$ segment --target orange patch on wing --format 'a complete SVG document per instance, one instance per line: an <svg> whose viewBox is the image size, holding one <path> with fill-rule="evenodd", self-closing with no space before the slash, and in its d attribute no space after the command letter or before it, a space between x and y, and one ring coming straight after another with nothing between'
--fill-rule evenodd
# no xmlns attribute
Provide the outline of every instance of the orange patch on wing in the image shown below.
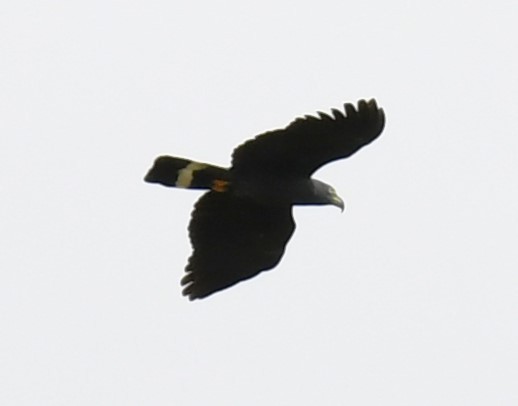
<svg viewBox="0 0 518 406"><path fill-rule="evenodd" d="M217 192L224 192L228 190L229 182L224 180L217 179L213 181L211 189Z"/></svg>

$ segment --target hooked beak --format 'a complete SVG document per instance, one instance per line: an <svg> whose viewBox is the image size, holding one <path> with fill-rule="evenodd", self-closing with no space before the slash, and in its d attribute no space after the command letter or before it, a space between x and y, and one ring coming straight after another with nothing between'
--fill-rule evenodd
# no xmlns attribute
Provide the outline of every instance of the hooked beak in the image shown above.
<svg viewBox="0 0 518 406"><path fill-rule="evenodd" d="M341 212L343 212L345 208L345 204L343 200L336 194L334 194L331 198L331 204L341 209Z"/></svg>

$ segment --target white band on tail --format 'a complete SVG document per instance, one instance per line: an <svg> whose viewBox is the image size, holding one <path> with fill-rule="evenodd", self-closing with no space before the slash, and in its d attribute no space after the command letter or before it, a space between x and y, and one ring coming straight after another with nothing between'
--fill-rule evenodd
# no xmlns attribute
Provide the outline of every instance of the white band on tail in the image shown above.
<svg viewBox="0 0 518 406"><path fill-rule="evenodd" d="M203 169L209 165L205 164L196 162L191 162L184 168L178 171L178 176L175 185L176 187L185 188L189 188L193 179L194 173L195 171Z"/></svg>

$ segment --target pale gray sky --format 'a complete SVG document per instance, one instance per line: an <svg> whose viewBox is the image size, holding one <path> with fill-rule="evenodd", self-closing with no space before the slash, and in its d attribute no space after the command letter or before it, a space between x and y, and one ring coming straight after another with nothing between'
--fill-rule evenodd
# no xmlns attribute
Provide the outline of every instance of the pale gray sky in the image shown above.
<svg viewBox="0 0 518 406"><path fill-rule="evenodd" d="M517 211L518 5L512 1L264 1L260 2L158 1L24 1L5 3L0 16L0 321L0 405L400 405L518 405L518 216ZM387 123L383 136L351 158L325 167L316 176L334 186L349 204L344 214L331 207L295 208L297 228L281 264L274 270L207 299L191 303L181 296L179 283L190 249L186 228L199 192L167 189L141 181L156 155L171 154L227 166L233 147L258 133L286 125L296 117L374 96L386 111Z"/></svg>

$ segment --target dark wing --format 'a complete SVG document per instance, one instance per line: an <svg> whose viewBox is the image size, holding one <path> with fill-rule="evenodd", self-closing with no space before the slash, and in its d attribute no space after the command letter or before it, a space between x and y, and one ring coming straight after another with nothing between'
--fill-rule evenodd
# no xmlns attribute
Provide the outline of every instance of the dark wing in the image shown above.
<svg viewBox="0 0 518 406"><path fill-rule="evenodd" d="M204 297L254 276L262 271L275 267L284 253L285 247L295 228L290 206L286 205L281 207L260 205L253 201L235 197L230 193L220 193L211 191L203 195L196 204L189 227L189 233L194 252L190 258L181 284L185 286L183 293L192 300Z"/></svg>
<svg viewBox="0 0 518 406"><path fill-rule="evenodd" d="M321 166L331 161L348 157L378 137L383 129L385 120L383 110L378 107L374 99L369 101L359 100L357 110L353 105L348 103L344 105L346 114L336 109L332 110L332 117L323 113L318 113L319 117L308 116L297 119L284 129L272 131L262 134L238 147L233 153L232 172L239 176L256 175L270 175L275 176L279 174L289 177L309 176Z"/></svg>

